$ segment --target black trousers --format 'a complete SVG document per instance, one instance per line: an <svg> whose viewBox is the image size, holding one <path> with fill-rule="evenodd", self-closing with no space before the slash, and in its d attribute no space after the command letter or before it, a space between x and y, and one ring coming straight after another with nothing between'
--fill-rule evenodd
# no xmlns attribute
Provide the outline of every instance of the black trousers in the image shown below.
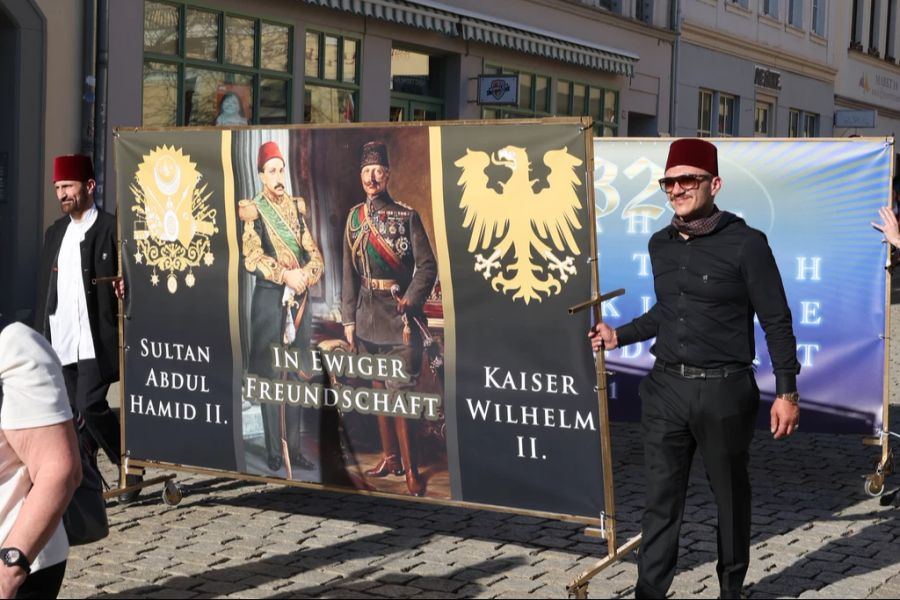
<svg viewBox="0 0 900 600"><path fill-rule="evenodd" d="M97 361L92 359L66 365L62 368L70 404L74 412L80 413L84 419L86 428L92 447L102 449L113 464L120 465L121 438L119 422L109 405L106 398L110 385L101 378Z"/></svg>
<svg viewBox="0 0 900 600"><path fill-rule="evenodd" d="M644 442L646 489L646 503L642 523L642 543L638 558L637 598L665 598L674 577L679 546L679 539L691 464L695 450L699 448L718 509L718 570L721 598L738 598L749 565L751 510L751 492L748 472L749 448L753 436L759 404L759 393L753 372L749 370L718 379L689 379L653 369L641 383L642 417L641 429Z"/></svg>
<svg viewBox="0 0 900 600"><path fill-rule="evenodd" d="M61 562L30 574L22 585L18 590L15 597L17 600L22 599L36 599L57 598L64 578L66 567L66 561Z"/></svg>

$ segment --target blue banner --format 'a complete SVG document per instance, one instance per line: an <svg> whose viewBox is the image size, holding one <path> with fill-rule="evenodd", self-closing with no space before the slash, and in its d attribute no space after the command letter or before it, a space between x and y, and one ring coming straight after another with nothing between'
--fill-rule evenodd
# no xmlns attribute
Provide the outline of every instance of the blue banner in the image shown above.
<svg viewBox="0 0 900 600"><path fill-rule="evenodd" d="M883 416L886 290L886 250L881 234L870 226L879 208L890 202L893 140L851 138L826 140L715 139L723 188L715 200L720 209L736 213L767 236L780 270L793 317L801 373L798 380L805 431L872 433L880 428ZM673 213L657 182L663 175L670 140L594 139L594 179L601 290L626 287L626 294L603 305L603 318L616 327L647 311L655 301L647 243L652 233L668 225ZM650 340L608 353L612 418L633 419L639 415L638 382L653 364ZM764 336L757 321L757 379L763 398L759 415L759 426L768 428L768 408L774 396L774 378Z"/></svg>

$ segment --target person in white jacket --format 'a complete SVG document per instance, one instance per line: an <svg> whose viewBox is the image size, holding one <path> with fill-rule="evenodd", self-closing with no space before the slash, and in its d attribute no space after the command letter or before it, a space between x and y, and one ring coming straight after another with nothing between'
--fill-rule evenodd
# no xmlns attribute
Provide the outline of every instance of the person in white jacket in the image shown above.
<svg viewBox="0 0 900 600"><path fill-rule="evenodd" d="M0 473L0 598L57 598L64 576L69 546L61 518L82 476L78 447L60 362L49 343L39 334L24 324L5 322L0 318Z"/></svg>

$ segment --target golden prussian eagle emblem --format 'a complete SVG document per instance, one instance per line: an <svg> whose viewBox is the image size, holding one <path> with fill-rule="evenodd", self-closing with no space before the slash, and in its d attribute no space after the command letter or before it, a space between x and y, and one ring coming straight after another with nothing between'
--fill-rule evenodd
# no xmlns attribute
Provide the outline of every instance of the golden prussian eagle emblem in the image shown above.
<svg viewBox="0 0 900 600"><path fill-rule="evenodd" d="M159 282L158 269L167 272L167 290L174 294L178 288L176 273L187 271L183 281L192 288L196 280L192 269L201 265L212 266L214 257L210 249L210 238L216 231L216 210L208 205L211 194L207 192L207 184L201 184L202 176L188 156L179 149L165 146L156 148L144 157L135 174L135 181L129 186L136 202L130 208L135 215L134 234L137 250L133 256L135 263L143 263L152 268L151 282L155 287Z"/></svg>
<svg viewBox="0 0 900 600"><path fill-rule="evenodd" d="M570 154L567 148L547 151L542 159L550 171L546 187L538 192L534 191L536 180L530 179L531 164L525 147L506 146L490 156L484 152L467 149L466 154L453 164L463 170L457 184L464 188L459 206L464 210L463 226L472 230L467 252L475 254L474 270L490 281L494 290L512 294L512 300L522 299L526 305L532 300L543 301L543 295L559 294L564 283L577 272L574 257L581 253L572 231L582 228L577 216L583 204L575 189L582 184L576 169L583 161ZM491 164L504 167L512 172L509 178L500 184L501 193L491 189L485 169Z"/></svg>

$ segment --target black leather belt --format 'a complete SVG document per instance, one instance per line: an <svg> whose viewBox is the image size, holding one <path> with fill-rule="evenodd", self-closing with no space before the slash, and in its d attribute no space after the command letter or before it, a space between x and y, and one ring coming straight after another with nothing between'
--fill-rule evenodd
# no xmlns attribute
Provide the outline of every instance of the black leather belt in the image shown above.
<svg viewBox="0 0 900 600"><path fill-rule="evenodd" d="M657 359L654 365L654 370L661 371L672 374L677 375L686 379L717 379L726 378L732 375L750 370L753 365L745 365L737 364L720 368L701 368L695 367L681 363L671 363Z"/></svg>

